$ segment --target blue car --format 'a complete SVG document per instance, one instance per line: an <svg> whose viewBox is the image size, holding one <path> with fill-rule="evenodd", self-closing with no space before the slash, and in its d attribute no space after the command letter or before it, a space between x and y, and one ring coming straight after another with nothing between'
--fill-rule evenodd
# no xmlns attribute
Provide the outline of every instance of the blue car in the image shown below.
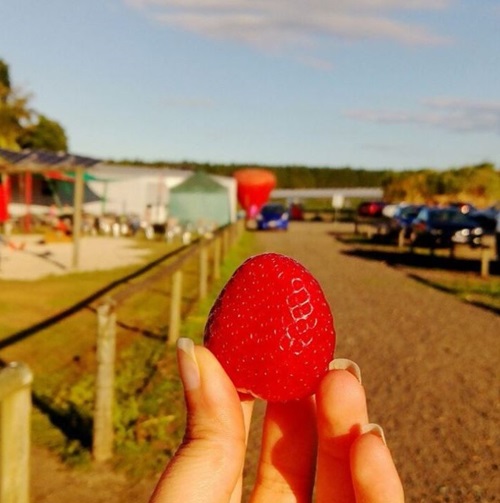
<svg viewBox="0 0 500 503"><path fill-rule="evenodd" d="M458 209L454 207L442 208L435 208L423 207L411 224L411 231L410 240L413 246L417 246L421 245L433 248L442 247L451 247L455 244L467 244L471 247L476 247L481 246L482 238L484 232L477 222L465 215Z"/></svg>
<svg viewBox="0 0 500 503"><path fill-rule="evenodd" d="M411 226L414 220L424 206L423 205L405 204L397 207L392 217L389 222L389 231L390 237L397 237L400 231L404 231L404 237L409 238L411 234Z"/></svg>
<svg viewBox="0 0 500 503"><path fill-rule="evenodd" d="M276 203L270 203L263 206L257 217L257 230L288 230L289 215L283 204Z"/></svg>

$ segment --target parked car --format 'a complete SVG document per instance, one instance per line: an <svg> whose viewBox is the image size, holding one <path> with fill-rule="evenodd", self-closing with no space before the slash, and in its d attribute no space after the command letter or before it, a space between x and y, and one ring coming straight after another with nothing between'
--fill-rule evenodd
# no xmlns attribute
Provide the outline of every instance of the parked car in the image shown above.
<svg viewBox="0 0 500 503"><path fill-rule="evenodd" d="M455 207L448 207L444 208L434 207L423 207L418 214L411 225L410 239L412 244L433 247L450 247L456 244L467 244L473 247L480 246L484 232L482 227Z"/></svg>
<svg viewBox="0 0 500 503"><path fill-rule="evenodd" d="M423 205L407 204L400 204L396 209L392 217L389 222L389 233L391 237L396 237L402 230L404 233L404 237L409 239L411 232L411 226L414 220L424 206Z"/></svg>
<svg viewBox="0 0 500 503"><path fill-rule="evenodd" d="M495 204L485 209L477 210L472 210L468 216L475 221L479 225L483 228L484 232L488 234L494 234L495 232L497 220L497 214L499 213L500 209L499 210Z"/></svg>
<svg viewBox="0 0 500 503"><path fill-rule="evenodd" d="M277 203L269 203L264 205L257 216L257 229L262 230L270 230L274 229L287 230L289 219L289 215L284 205Z"/></svg>
<svg viewBox="0 0 500 503"><path fill-rule="evenodd" d="M457 208L460 212L467 215L476 210L475 206L470 203L466 202L456 201L458 202L450 202L449 206Z"/></svg>
<svg viewBox="0 0 500 503"><path fill-rule="evenodd" d="M300 221L304 220L304 209L302 204L294 202L290 204L289 209L289 216L290 220L293 220Z"/></svg>
<svg viewBox="0 0 500 503"><path fill-rule="evenodd" d="M360 204L357 209L357 215L363 217L383 217L383 210L387 203L380 201L365 201Z"/></svg>

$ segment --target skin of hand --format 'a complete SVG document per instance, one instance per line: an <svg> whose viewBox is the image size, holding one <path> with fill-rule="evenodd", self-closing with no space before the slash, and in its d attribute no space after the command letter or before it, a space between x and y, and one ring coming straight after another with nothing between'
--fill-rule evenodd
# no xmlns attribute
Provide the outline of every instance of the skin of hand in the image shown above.
<svg viewBox="0 0 500 503"><path fill-rule="evenodd" d="M343 359L341 365L332 365L333 369L323 378L315 396L304 400L268 404L263 424L261 452L253 492L250 499L251 503L309 503L314 500L318 503L404 503L404 497L402 485L380 427L369 423L365 395L356 365ZM184 387L187 412L187 424L184 440L162 475L149 503L235 503L241 501L242 475L253 400L238 394L232 383L214 356L205 347L195 346L190 339L180 339L178 345L178 359L180 375Z"/></svg>

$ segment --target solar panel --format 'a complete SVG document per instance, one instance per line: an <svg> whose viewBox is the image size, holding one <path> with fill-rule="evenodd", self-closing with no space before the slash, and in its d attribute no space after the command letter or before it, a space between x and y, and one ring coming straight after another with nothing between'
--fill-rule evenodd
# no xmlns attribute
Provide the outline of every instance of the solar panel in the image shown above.
<svg viewBox="0 0 500 503"><path fill-rule="evenodd" d="M0 161L3 160L8 164L19 169L15 171L23 171L29 166L29 171L40 171L52 167L69 168L73 169L77 167L89 167L99 163L99 160L92 158L60 152L53 152L41 150L32 150L14 151L0 148Z"/></svg>

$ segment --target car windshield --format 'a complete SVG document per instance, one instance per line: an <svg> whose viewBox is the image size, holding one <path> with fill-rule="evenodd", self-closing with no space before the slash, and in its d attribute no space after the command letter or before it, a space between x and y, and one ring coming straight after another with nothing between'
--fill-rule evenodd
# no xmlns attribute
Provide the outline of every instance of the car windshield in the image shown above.
<svg viewBox="0 0 500 503"><path fill-rule="evenodd" d="M443 209L441 210L435 210L430 213L430 221L437 224L440 223L467 224L471 224L470 219L459 211L452 209Z"/></svg>
<svg viewBox="0 0 500 503"><path fill-rule="evenodd" d="M399 209L399 216L404 217L402 218L416 217L420 210L420 206L405 206Z"/></svg>
<svg viewBox="0 0 500 503"><path fill-rule="evenodd" d="M263 216L267 216L280 215L285 211L283 205L277 204L270 204L272 205L267 205L263 207L261 212Z"/></svg>

